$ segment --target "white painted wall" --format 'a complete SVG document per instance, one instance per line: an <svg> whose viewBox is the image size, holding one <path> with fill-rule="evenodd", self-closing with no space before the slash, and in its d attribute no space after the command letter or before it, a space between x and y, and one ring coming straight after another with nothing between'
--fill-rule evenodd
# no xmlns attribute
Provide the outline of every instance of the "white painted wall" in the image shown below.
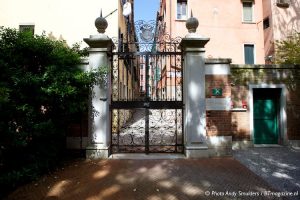
<svg viewBox="0 0 300 200"><path fill-rule="evenodd" d="M69 45L71 45L76 42L80 42L84 38L88 37L97 33L94 23L95 19L100 15L100 10L103 9L103 16L105 16L111 12L118 8L118 0L89 0L85 1L79 0L28 0L24 1L18 0L0 0L0 26L15 28L19 28L19 25L29 23L35 25L35 34L41 34L44 30L47 35L52 32L53 36L57 38L61 37L66 40ZM109 37L116 37L118 33L118 11L106 18L109 24L106 33ZM83 47L85 44L83 41L82 43Z"/></svg>

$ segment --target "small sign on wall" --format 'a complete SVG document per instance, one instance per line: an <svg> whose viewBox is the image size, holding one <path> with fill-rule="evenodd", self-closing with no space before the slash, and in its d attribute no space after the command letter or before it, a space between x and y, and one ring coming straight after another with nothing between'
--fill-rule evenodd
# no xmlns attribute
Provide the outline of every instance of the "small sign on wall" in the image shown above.
<svg viewBox="0 0 300 200"><path fill-rule="evenodd" d="M206 98L226 98L231 97L231 90L230 79L228 75L206 75L205 78L205 85L206 91L205 89L206 94Z"/></svg>
<svg viewBox="0 0 300 200"><path fill-rule="evenodd" d="M212 91L212 95L215 96L222 96L222 88L213 88Z"/></svg>

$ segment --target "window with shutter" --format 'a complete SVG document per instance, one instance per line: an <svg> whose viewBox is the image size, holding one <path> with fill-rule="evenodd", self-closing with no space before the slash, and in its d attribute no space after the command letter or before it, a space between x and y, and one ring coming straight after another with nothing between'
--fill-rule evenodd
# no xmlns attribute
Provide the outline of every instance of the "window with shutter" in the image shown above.
<svg viewBox="0 0 300 200"><path fill-rule="evenodd" d="M253 22L253 2L243 2L243 22Z"/></svg>
<svg viewBox="0 0 300 200"><path fill-rule="evenodd" d="M177 0L177 19L187 19L187 0Z"/></svg>
<svg viewBox="0 0 300 200"><path fill-rule="evenodd" d="M254 64L254 45L252 44L245 44L244 47L244 52L245 64Z"/></svg>

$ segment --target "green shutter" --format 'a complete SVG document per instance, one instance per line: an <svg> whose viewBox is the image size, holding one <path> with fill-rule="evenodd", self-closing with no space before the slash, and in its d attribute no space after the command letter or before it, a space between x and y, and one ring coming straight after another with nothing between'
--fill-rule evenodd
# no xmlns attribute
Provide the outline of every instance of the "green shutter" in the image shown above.
<svg viewBox="0 0 300 200"><path fill-rule="evenodd" d="M254 64L254 45L244 45L244 52L245 56L244 54L245 58L245 64Z"/></svg>

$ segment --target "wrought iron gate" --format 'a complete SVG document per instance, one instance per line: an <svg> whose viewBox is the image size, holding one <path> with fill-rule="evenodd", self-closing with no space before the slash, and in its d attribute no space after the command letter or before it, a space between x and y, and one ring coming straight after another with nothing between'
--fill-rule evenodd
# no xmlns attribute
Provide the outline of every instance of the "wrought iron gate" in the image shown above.
<svg viewBox="0 0 300 200"><path fill-rule="evenodd" d="M124 39L122 35L114 42L118 50L112 53L111 90L111 104L110 108L111 114L111 141L112 153L141 152L149 153L158 152L183 153L183 106L182 95L183 91L182 82L182 55L178 47L181 38L171 39L168 35L160 34L158 29L155 34L150 31L151 24L139 21L134 28L142 31L139 35L136 31L137 37Z"/></svg>

